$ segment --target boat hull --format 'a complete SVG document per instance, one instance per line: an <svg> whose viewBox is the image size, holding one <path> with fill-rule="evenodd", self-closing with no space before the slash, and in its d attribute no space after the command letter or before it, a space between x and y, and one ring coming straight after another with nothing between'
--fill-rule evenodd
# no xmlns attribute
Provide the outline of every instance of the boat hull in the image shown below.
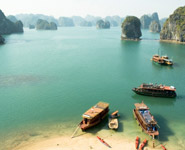
<svg viewBox="0 0 185 150"><path fill-rule="evenodd" d="M97 118L94 122L88 124L84 124L82 120L80 123L80 127L82 131L84 131L100 123L108 114L109 110L105 112L103 112L105 113L98 117Z"/></svg>
<svg viewBox="0 0 185 150"><path fill-rule="evenodd" d="M172 98L176 97L176 93L173 91L169 91L171 92L162 90L151 91L147 91L143 89L132 88L134 89L132 89L136 94L148 96L159 97L165 97Z"/></svg>
<svg viewBox="0 0 185 150"><path fill-rule="evenodd" d="M142 131L143 131L147 134L153 137L160 135L159 134L159 132L158 131L152 132L148 132L144 127L141 122L140 122L136 113L136 111L134 108L133 113L134 117L139 125L142 129Z"/></svg>

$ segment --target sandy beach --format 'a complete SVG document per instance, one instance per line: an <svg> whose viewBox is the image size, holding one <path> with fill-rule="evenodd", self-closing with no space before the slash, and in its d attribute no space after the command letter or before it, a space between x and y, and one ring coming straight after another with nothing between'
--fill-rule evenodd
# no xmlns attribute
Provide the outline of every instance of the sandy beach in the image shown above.
<svg viewBox="0 0 185 150"><path fill-rule="evenodd" d="M70 136L52 137L48 139L36 140L31 142L27 142L20 144L17 148L16 146L15 150L88 150L92 149L97 150L105 150L109 149L111 148L109 148L103 144L97 139L96 135L88 134L89 133L85 134L71 138ZM106 137L104 139L103 135L101 136L112 148L110 149L119 150L123 149L124 150L131 150L135 149L135 144L134 139L131 141L124 139L112 136ZM143 149L147 150L154 149L147 146ZM156 149L161 149L159 145L155 148ZM143 140L142 138L141 141Z"/></svg>

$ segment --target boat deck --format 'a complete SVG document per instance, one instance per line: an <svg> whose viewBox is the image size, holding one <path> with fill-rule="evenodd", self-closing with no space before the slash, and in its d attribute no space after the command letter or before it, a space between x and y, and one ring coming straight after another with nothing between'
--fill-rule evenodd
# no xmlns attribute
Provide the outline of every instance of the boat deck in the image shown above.
<svg viewBox="0 0 185 150"><path fill-rule="evenodd" d="M95 117L102 112L107 108L109 107L109 104L108 103L100 102L98 103L94 106L85 112L82 116L84 118L91 119Z"/></svg>

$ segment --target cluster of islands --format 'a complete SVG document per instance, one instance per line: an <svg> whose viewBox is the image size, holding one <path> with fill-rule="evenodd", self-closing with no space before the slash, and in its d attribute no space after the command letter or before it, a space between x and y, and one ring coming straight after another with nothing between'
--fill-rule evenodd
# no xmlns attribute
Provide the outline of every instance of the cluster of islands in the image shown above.
<svg viewBox="0 0 185 150"><path fill-rule="evenodd" d="M151 15L143 15L140 19L135 16L128 16L124 18L117 16L108 16L104 18L91 16L89 15L84 18L79 16L67 17L60 17L57 19L53 17L39 14L21 14L14 16L13 15L5 16L3 12L0 9L0 44L4 44L5 40L2 35L5 35L15 33L24 33L23 27L29 27L29 29L44 30L57 30L57 27L71 27L76 26L89 27L96 26L97 29L109 29L112 27L121 26L122 30L121 37L122 40L141 40L142 33L140 29L148 29L152 32L160 33L160 40L163 41L173 42L180 43L185 43L185 5L184 7L180 7L175 10L174 13L169 16L169 18L164 18L159 20L158 14L156 12Z"/></svg>

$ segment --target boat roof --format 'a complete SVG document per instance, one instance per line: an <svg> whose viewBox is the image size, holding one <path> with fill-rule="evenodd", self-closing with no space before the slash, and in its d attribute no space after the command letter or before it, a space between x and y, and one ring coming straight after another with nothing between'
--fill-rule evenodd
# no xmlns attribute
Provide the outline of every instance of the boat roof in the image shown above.
<svg viewBox="0 0 185 150"><path fill-rule="evenodd" d="M99 114L104 110L109 107L109 104L104 102L100 102L96 104L96 105L92 107L88 110L81 116L84 118L91 119L95 117Z"/></svg>
<svg viewBox="0 0 185 150"><path fill-rule="evenodd" d="M144 83L140 85L141 88L145 88L154 89L165 90L176 91L176 88L173 86L167 86L160 84L159 85L150 83L151 84L146 84Z"/></svg>
<svg viewBox="0 0 185 150"><path fill-rule="evenodd" d="M137 110L143 109L148 110L149 109L147 105L142 102L143 103L135 103L135 106Z"/></svg>

